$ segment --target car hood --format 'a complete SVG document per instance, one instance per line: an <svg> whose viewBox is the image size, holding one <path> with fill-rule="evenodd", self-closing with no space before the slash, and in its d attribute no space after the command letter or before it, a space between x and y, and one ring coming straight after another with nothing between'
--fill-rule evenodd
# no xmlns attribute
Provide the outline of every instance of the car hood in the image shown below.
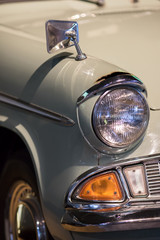
<svg viewBox="0 0 160 240"><path fill-rule="evenodd" d="M19 36L21 38L28 38L34 41L40 42L45 45L45 31L44 27L45 21L52 19L71 20L78 21L80 30L80 45L82 49L86 54L94 56L116 65L135 75L141 79L147 87L149 103L152 108L159 109L160 105L158 101L160 74L160 33L159 29L160 15L160 2L147 0L145 5L143 0L136 4L131 4L131 1L123 0L112 0L106 1L106 5L104 8L100 8L93 4L76 1L64 1L40 2L17 3L1 5L0 13L1 31L6 31Z"/></svg>

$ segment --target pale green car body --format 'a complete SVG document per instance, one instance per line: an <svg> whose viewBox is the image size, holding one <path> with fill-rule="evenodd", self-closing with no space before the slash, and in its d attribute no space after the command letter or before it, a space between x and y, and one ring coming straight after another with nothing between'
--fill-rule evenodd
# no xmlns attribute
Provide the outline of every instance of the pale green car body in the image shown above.
<svg viewBox="0 0 160 240"><path fill-rule="evenodd" d="M61 224L61 220L65 212L64 203L65 196L71 184L79 176L90 169L96 167L105 167L109 164L122 162L131 159L155 155L160 156L160 104L159 97L160 75L160 33L159 29L160 17L160 1L141 1L135 4L125 0L107 1L105 7L99 7L94 4L81 1L57 1L10 3L0 5L0 95L6 94L23 103L29 103L63 116L67 118L67 123L53 120L50 116L43 116L0 101L0 134L2 128L6 130L6 139L9 130L19 137L26 147L31 157L38 185L42 208L47 227L54 239L63 239L68 240L77 239L159 239L160 229L151 230L140 230L100 233L88 233L70 232L64 229ZM101 153L95 148L98 140L92 129L90 113L101 92L77 107L77 99L99 79L114 72L127 71L140 78L147 88L150 111L150 119L148 128L143 139L139 145L123 154L113 154ZM46 50L45 22L49 19L78 21L81 50L86 53L87 59L80 61L75 61L76 52L74 47L49 55ZM62 120L60 115L58 119Z"/></svg>

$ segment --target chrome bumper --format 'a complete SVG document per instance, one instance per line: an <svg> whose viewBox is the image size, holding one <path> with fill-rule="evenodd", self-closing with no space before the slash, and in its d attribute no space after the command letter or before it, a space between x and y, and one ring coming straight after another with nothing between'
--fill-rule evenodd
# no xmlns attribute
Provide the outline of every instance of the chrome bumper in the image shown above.
<svg viewBox="0 0 160 240"><path fill-rule="evenodd" d="M154 208L146 207L130 207L116 211L107 213L105 212L99 212L101 213L95 212L71 210L67 210L62 220L62 224L64 228L70 231L85 232L106 232L111 231L132 230L139 229L156 228L160 228L160 203L158 203Z"/></svg>

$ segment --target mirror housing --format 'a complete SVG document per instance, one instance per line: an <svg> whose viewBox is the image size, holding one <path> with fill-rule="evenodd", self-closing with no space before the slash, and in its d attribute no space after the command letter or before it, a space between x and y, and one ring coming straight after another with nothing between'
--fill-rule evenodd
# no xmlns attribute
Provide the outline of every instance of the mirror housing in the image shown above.
<svg viewBox="0 0 160 240"><path fill-rule="evenodd" d="M47 49L48 53L52 53L53 52L61 49L65 49L72 46L75 46L78 54L76 58L77 61L81 60L86 59L86 56L81 50L78 43L79 43L79 34L78 23L74 21L64 21L54 20L50 20L46 22L46 33L47 45Z"/></svg>

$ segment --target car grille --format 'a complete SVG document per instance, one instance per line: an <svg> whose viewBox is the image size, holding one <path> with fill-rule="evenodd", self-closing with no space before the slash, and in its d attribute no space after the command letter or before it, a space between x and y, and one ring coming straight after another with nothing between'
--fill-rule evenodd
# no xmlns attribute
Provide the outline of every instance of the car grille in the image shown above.
<svg viewBox="0 0 160 240"><path fill-rule="evenodd" d="M147 180L148 182L149 194L150 196L154 196L156 197L160 196L160 163L159 161L155 163L147 163L145 164Z"/></svg>

